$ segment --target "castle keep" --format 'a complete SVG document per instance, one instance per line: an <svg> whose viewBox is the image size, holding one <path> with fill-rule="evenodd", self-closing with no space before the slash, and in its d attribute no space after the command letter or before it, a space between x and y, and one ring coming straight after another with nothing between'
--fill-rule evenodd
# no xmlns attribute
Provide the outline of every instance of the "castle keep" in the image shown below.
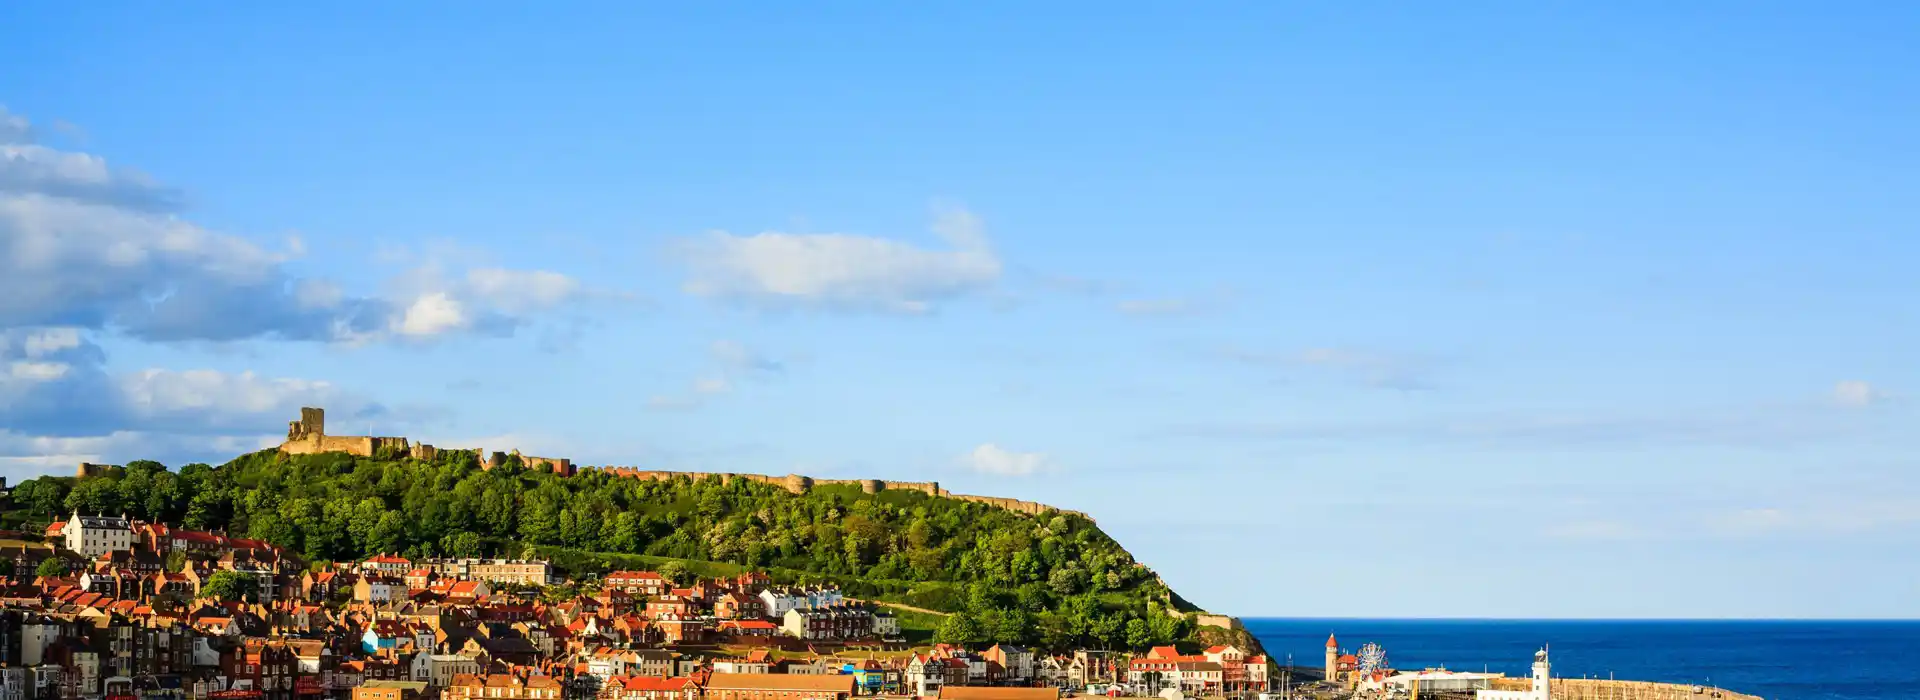
<svg viewBox="0 0 1920 700"><path fill-rule="evenodd" d="M386 448L418 459L429 460L436 458L441 450L432 445L423 443L411 444L406 437L340 436L326 435L324 408L302 407L300 419L289 422L287 438L277 449L284 454L311 454L338 452L370 458ZM517 456L527 468L571 476L575 471L570 459L540 457L521 455L518 451L485 453L479 448L469 450L484 467L489 469L504 465L509 455Z"/></svg>
<svg viewBox="0 0 1920 700"><path fill-rule="evenodd" d="M605 466L598 469L614 476L656 480L683 477L698 479L713 476L725 481L741 479L779 486L795 494L805 493L816 486L858 485L864 493L873 494L885 490L909 490L932 496L974 502L1032 515L1050 512L1071 513L1092 520L1087 514L1023 500L951 493L934 482L895 482L873 479L819 479L793 474L782 477L754 474L645 470L619 466ZM284 454L312 454L334 452L370 457L386 449L424 460L436 459L441 449L425 443L411 444L406 437L338 436L326 435L324 409L303 406L299 420L290 421L286 441L277 448ZM476 447L470 450L487 470L506 464L509 455L516 456L526 468L568 476L575 474L576 470L570 459L527 456L516 451L487 453Z"/></svg>

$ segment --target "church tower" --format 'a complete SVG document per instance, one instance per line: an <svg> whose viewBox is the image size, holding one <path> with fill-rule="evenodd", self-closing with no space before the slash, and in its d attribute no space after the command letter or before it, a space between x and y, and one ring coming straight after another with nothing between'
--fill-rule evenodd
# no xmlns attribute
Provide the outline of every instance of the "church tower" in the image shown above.
<svg viewBox="0 0 1920 700"><path fill-rule="evenodd" d="M1338 664L1339 648L1334 635L1330 634L1325 650L1325 665L1324 669L1325 679L1330 682L1338 681Z"/></svg>

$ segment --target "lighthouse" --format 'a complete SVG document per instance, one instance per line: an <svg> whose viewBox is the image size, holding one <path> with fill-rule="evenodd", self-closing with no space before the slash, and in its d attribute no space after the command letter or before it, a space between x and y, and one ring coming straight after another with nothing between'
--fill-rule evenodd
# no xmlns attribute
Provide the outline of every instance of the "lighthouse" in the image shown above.
<svg viewBox="0 0 1920 700"><path fill-rule="evenodd" d="M1548 650L1544 647L1536 652L1531 668L1531 682L1528 690L1498 690L1484 689L1476 691L1476 700L1551 700L1551 667Z"/></svg>
<svg viewBox="0 0 1920 700"><path fill-rule="evenodd" d="M1544 647L1536 652L1535 659L1532 665L1532 682L1531 689L1532 697L1538 700L1550 700L1550 664L1548 650Z"/></svg>

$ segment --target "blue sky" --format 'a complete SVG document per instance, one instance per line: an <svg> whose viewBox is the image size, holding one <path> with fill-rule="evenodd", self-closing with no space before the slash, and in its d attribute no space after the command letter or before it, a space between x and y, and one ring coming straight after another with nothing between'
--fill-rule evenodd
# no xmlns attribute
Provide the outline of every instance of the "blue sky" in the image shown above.
<svg viewBox="0 0 1920 700"><path fill-rule="evenodd" d="M499 6L423 3L216 8L214 4L26 3L0 10L0 362L0 470L16 479L90 460L216 460L275 441L299 405L326 405L332 432L392 434L604 464L939 481L953 490L1033 499L1087 511L1197 603L1239 615L1660 617L1920 617L1920 480L1913 400L1920 397L1916 216L1920 11L1891 3L1481 3L1469 8L1394 4L826 3L803 9L748 4Z"/></svg>

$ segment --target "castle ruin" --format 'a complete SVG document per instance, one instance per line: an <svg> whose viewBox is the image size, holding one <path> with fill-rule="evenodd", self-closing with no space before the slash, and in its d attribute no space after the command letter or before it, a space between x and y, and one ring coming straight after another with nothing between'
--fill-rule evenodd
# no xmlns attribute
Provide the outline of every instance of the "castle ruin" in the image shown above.
<svg viewBox="0 0 1920 700"><path fill-rule="evenodd" d="M697 480L711 476L726 481L741 479L778 486L796 494L806 493L816 486L857 485L865 494L875 494L885 490L915 491L930 496L973 502L1035 516L1051 512L1076 515L1093 521L1087 514L1023 500L952 493L940 487L937 482L895 482L873 479L820 479L794 474L781 477L753 474L644 470L629 467L605 466L596 469L614 476L655 480L683 477ZM411 444L405 437L336 436L326 435L324 409L304 406L299 419L289 422L287 440L277 448L284 454L312 454L336 452L371 458L385 448L423 460L436 459L442 450L426 443ZM511 456L517 458L526 468L566 476L573 476L577 470L570 459L520 455L519 450L486 452L481 448L468 449L485 470L504 466Z"/></svg>
<svg viewBox="0 0 1920 700"><path fill-rule="evenodd" d="M411 444L406 437L340 436L326 435L324 408L302 407L300 419L289 422L287 438L277 449L284 454L312 454L336 452L371 458L387 448L417 459L430 460L439 457L440 449L425 443ZM576 473L570 459L524 456L514 449L510 454L518 458L526 468L570 476ZM489 456L480 448L469 450L484 467L489 469L504 465L509 453L495 451Z"/></svg>

